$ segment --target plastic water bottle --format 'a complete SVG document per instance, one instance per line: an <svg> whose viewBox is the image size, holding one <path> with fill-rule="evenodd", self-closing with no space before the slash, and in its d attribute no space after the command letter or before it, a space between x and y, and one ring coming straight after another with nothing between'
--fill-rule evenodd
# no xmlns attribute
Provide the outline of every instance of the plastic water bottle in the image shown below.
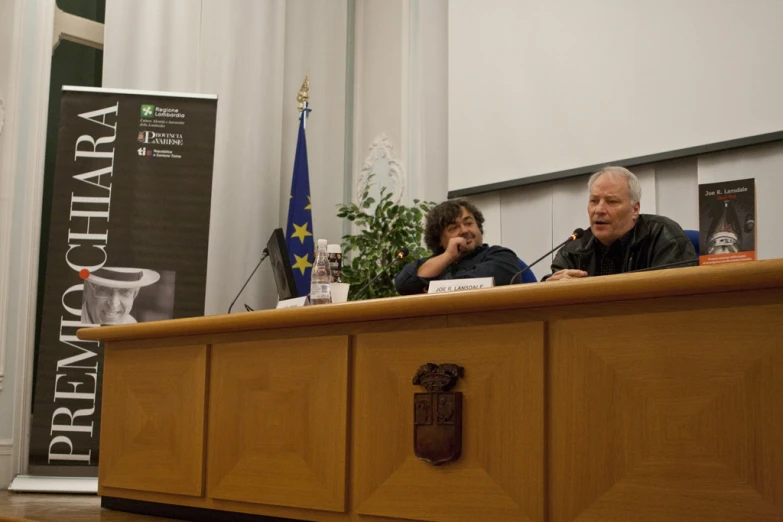
<svg viewBox="0 0 783 522"><path fill-rule="evenodd" d="M319 239L317 243L317 250L311 273L311 279L310 302L312 305L325 304L329 304L331 301L330 289L331 273L327 249L327 240L323 239Z"/></svg>

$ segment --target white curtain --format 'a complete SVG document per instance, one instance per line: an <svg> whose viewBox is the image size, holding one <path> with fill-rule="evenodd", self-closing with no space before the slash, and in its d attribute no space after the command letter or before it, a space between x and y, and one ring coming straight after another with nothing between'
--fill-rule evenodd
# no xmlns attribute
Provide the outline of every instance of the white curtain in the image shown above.
<svg viewBox="0 0 783 522"><path fill-rule="evenodd" d="M111 0L106 9L103 87L218 94L218 111L212 197L206 300L206 315L223 313L260 257L272 229L285 226L297 125L296 94L306 72L310 72L313 112L307 127L315 235L339 242L342 227L335 215L343 194L346 28L347 0L324 2L301 0ZM276 302L275 284L268 264L264 264L243 294L234 310L243 310L242 302L256 308L272 308Z"/></svg>

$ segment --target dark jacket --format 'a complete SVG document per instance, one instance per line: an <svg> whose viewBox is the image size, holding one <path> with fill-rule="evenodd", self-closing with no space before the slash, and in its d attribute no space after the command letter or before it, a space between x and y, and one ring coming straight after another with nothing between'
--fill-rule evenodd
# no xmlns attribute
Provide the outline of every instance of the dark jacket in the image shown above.
<svg viewBox="0 0 783 522"><path fill-rule="evenodd" d="M476 249L471 253L448 266L439 276L431 278L424 278L417 275L418 268L431 257L424 258L408 264L398 273L395 279L395 285L398 292L402 295L420 294L426 290L431 280L438 280L472 278L494 277L495 286L508 285L513 277L519 270L518 258L514 252L507 248L496 246L489 246L485 244Z"/></svg>
<svg viewBox="0 0 783 522"><path fill-rule="evenodd" d="M642 214L633 229L629 246L625 251L622 272L627 272L690 260L697 264L698 258L692 243L677 223L670 219L662 216ZM552 273L565 269L577 269L586 271L592 277L597 271L599 244L589 229L581 239L569 243L558 252L551 266Z"/></svg>

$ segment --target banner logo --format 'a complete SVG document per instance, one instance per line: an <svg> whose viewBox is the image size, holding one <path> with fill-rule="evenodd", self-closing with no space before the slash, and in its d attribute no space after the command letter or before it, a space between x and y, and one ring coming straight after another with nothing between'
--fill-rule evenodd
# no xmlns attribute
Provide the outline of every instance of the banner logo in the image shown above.
<svg viewBox="0 0 783 522"><path fill-rule="evenodd" d="M148 144L163 145L184 146L184 139L182 134L178 133L165 133L149 131L140 131L137 136L137 140L141 143Z"/></svg>
<svg viewBox="0 0 783 522"><path fill-rule="evenodd" d="M144 118L153 118L155 113L155 105L147 104L142 104L141 107L141 117Z"/></svg>

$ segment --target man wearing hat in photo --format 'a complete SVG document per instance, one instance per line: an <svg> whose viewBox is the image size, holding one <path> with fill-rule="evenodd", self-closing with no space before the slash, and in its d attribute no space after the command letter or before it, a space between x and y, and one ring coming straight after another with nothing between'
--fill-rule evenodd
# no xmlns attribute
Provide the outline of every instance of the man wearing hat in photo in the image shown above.
<svg viewBox="0 0 783 522"><path fill-rule="evenodd" d="M130 314L135 299L139 292L140 288L154 284L160 279L160 274L153 270L133 268L104 267L88 274L84 281L82 313L82 323L107 325L114 324L132 324L138 322Z"/></svg>

